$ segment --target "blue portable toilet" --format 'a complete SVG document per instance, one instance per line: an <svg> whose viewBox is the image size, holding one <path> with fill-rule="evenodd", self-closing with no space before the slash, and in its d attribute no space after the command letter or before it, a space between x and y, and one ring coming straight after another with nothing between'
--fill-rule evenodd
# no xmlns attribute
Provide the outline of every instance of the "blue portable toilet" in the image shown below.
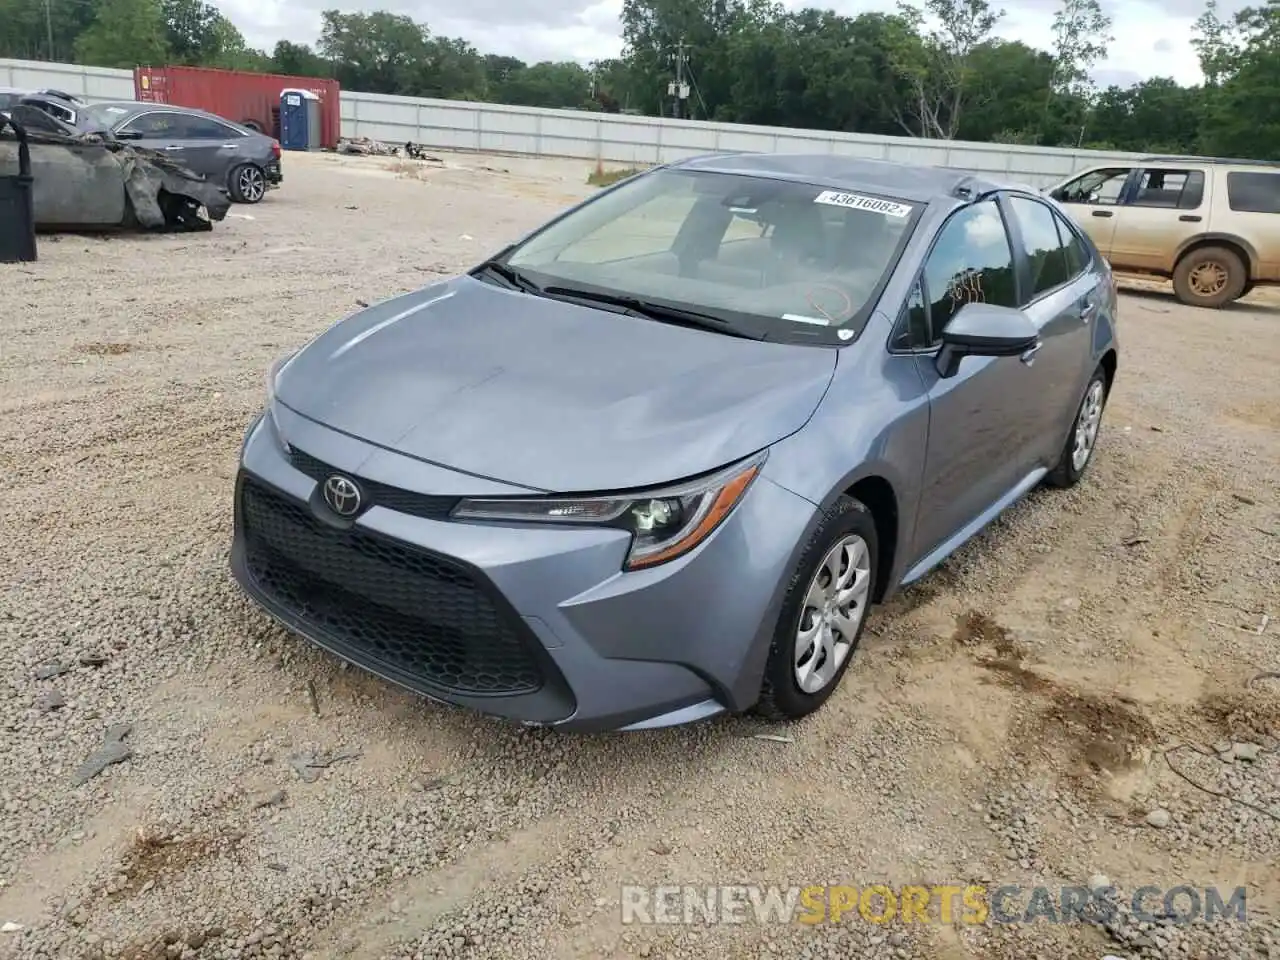
<svg viewBox="0 0 1280 960"><path fill-rule="evenodd" d="M314 92L295 88L289 88L282 91L280 109L280 143L283 150L305 151L320 147L321 130L320 99Z"/></svg>

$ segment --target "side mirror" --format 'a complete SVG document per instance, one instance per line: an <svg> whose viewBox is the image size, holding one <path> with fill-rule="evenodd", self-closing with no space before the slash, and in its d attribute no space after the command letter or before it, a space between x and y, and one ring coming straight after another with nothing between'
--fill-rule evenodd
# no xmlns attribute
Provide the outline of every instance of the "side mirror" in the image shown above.
<svg viewBox="0 0 1280 960"><path fill-rule="evenodd" d="M983 303L969 303L960 309L943 332L941 348L937 356L936 365L939 376L945 379L955 376L963 356L1011 357L1018 356L1039 345L1039 329L1021 310Z"/></svg>

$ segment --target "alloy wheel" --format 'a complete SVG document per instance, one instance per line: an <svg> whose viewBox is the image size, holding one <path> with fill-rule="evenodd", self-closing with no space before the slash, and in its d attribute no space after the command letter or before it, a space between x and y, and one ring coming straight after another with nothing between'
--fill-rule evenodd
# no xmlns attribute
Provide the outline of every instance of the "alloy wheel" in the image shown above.
<svg viewBox="0 0 1280 960"><path fill-rule="evenodd" d="M1078 473L1084 468L1094 449L1102 415L1104 386L1101 380L1095 380L1091 384L1081 407L1076 424L1072 457L1072 467Z"/></svg>
<svg viewBox="0 0 1280 960"><path fill-rule="evenodd" d="M255 167L247 166L238 173L238 185L240 194L248 202L255 203L262 199L265 192L265 180L261 171Z"/></svg>
<svg viewBox="0 0 1280 960"><path fill-rule="evenodd" d="M1208 260L1195 266L1191 271L1188 277L1188 283L1195 295L1201 297L1212 297L1221 292L1226 286L1229 280L1228 272L1224 266L1216 261Z"/></svg>

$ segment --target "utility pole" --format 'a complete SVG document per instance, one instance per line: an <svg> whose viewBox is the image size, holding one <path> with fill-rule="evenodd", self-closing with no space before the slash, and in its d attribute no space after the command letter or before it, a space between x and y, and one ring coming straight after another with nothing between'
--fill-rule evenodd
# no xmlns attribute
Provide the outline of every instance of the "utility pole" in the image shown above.
<svg viewBox="0 0 1280 960"><path fill-rule="evenodd" d="M684 102L688 99L690 88L685 79L685 69L688 59L685 42L682 37L678 44L675 56L675 81L668 84L668 94L673 98L673 116L677 118L683 118L685 113Z"/></svg>
<svg viewBox="0 0 1280 960"><path fill-rule="evenodd" d="M51 10L51 0L45 0L44 4L46 17L47 41L47 46L48 58L51 63L55 60L53 45L53 34Z"/></svg>

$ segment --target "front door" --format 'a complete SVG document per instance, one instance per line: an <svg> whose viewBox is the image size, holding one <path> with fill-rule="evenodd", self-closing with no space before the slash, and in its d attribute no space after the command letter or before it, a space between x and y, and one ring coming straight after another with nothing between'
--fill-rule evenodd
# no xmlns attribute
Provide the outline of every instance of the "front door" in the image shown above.
<svg viewBox="0 0 1280 960"><path fill-rule="evenodd" d="M976 301L1017 308L1018 300L1012 249L1001 211L995 200L986 200L955 212L940 232L922 273L919 290L913 297L911 327L925 342L915 358L930 401L930 422L920 499L913 539L913 564L935 549L992 506L1035 468L1042 384L1039 369L1019 357L964 357L955 376L941 379L935 365L942 332L963 304Z"/></svg>
<svg viewBox="0 0 1280 960"><path fill-rule="evenodd" d="M1104 167L1088 171L1070 180L1053 191L1053 197L1065 206L1073 218L1090 237L1104 257L1110 258L1116 226L1116 211L1125 187L1133 171L1132 167Z"/></svg>
<svg viewBox="0 0 1280 960"><path fill-rule="evenodd" d="M186 165L183 123L183 115L175 111L161 109L148 111L134 116L115 128L116 135L126 142L146 149L164 153L178 163Z"/></svg>

